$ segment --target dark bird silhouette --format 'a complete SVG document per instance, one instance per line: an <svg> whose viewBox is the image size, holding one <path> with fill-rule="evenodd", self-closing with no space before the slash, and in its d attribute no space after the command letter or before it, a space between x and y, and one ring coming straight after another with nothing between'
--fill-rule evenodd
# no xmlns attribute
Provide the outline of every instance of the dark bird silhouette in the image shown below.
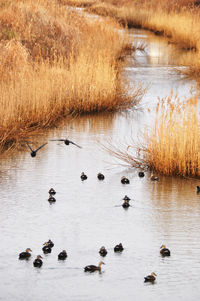
<svg viewBox="0 0 200 301"><path fill-rule="evenodd" d="M197 189L197 193L200 193L200 186L196 186Z"/></svg>
<svg viewBox="0 0 200 301"><path fill-rule="evenodd" d="M32 255L29 253L33 251L29 248L27 248L25 252L21 252L19 255L19 259L29 259L31 256Z"/></svg>
<svg viewBox="0 0 200 301"><path fill-rule="evenodd" d="M72 144L80 148L82 148L82 147L78 145L72 141L71 141L67 139L53 139L49 141L61 141L65 143L67 145Z"/></svg>
<svg viewBox="0 0 200 301"><path fill-rule="evenodd" d="M157 275L153 272L154 273L150 273L152 274L145 277L144 278L144 282L149 282L154 283L154 282L156 279L155 275L156 277Z"/></svg>
<svg viewBox="0 0 200 301"><path fill-rule="evenodd" d="M34 267L41 267L43 263L42 259L41 261L42 256L38 255L36 259L35 259L33 263Z"/></svg>
<svg viewBox="0 0 200 301"><path fill-rule="evenodd" d="M97 178L100 180L104 180L105 178L105 177L102 173L98 173Z"/></svg>
<svg viewBox="0 0 200 301"><path fill-rule="evenodd" d="M122 207L126 209L127 208L130 206L129 201L130 200L125 200L123 204L122 203Z"/></svg>
<svg viewBox="0 0 200 301"><path fill-rule="evenodd" d="M54 246L54 244L51 240L50 238L49 241L44 243L43 245L49 244L47 245L51 248L55 247Z"/></svg>
<svg viewBox="0 0 200 301"><path fill-rule="evenodd" d="M64 250L58 254L58 260L65 260L67 258L67 254L66 250Z"/></svg>
<svg viewBox="0 0 200 301"><path fill-rule="evenodd" d="M140 171L138 174L139 177L144 177L145 175L143 171Z"/></svg>
<svg viewBox="0 0 200 301"><path fill-rule="evenodd" d="M114 248L114 252L122 252L124 249L121 243L120 244L115 246Z"/></svg>
<svg viewBox="0 0 200 301"><path fill-rule="evenodd" d="M97 271L101 272L101 265L106 263L103 263L105 262L100 261L98 266L93 265L89 265L84 268L84 271L87 272L93 272Z"/></svg>
<svg viewBox="0 0 200 301"><path fill-rule="evenodd" d="M160 247L160 253L163 257L168 256L172 255L171 254L169 249L165 247L167 246L163 245Z"/></svg>
<svg viewBox="0 0 200 301"><path fill-rule="evenodd" d="M104 257L107 255L107 251L104 246L102 246L99 251L99 254Z"/></svg>
<svg viewBox="0 0 200 301"><path fill-rule="evenodd" d="M126 194L123 199L123 200L127 200L130 201L131 200Z"/></svg>
<svg viewBox="0 0 200 301"><path fill-rule="evenodd" d="M129 179L124 176L121 178L121 183L124 184L129 184L130 183Z"/></svg>
<svg viewBox="0 0 200 301"><path fill-rule="evenodd" d="M43 248L42 249L44 254L52 253L50 252L52 251L50 245L47 243L49 242L45 243Z"/></svg>
<svg viewBox="0 0 200 301"><path fill-rule="evenodd" d="M56 200L51 194L48 199L49 203L55 203L56 201Z"/></svg>
<svg viewBox="0 0 200 301"><path fill-rule="evenodd" d="M29 142L26 142L28 147L29 147L29 148L31 152L31 157L36 157L37 152L47 144L47 143L44 144L39 147L35 150L34 151L31 147L28 143Z"/></svg>
<svg viewBox="0 0 200 301"><path fill-rule="evenodd" d="M56 191L52 188L50 188L49 193L51 195L55 195L56 193Z"/></svg>
<svg viewBox="0 0 200 301"><path fill-rule="evenodd" d="M82 181L87 179L87 174L86 176L84 172L82 172L80 177Z"/></svg>

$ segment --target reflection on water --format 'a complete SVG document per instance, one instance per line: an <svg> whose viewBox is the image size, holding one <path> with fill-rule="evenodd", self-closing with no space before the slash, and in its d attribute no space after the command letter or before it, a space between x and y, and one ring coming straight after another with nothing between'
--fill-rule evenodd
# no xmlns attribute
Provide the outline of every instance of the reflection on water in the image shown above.
<svg viewBox="0 0 200 301"><path fill-rule="evenodd" d="M108 138L117 144L125 139L129 140L133 134L137 137L144 127L152 123L152 116L146 113L147 104L153 108L158 96L164 96L170 93L171 88L185 96L189 93L191 82L180 81L180 76L174 71L175 61L170 59L170 49L163 40L141 31L136 30L131 33L148 43L147 52L136 53L137 64L136 68L130 55L128 59L129 65L124 72L131 82L136 80L150 86L142 105L144 110L118 114L106 114L84 117L69 121L65 125L33 139L36 145L49 141L48 145L41 149L35 158L31 158L29 150L12 155L1 160L0 185L1 189L0 222L1 237L0 252L0 266L1 280L0 284L1 300L77 300L147 300L193 300L199 297L200 291L198 283L200 271L199 259L200 247L199 221L200 207L200 195L196 194L197 180L163 177L157 182L151 182L147 173L144 178L139 178L136 170L130 168L125 170L120 165L114 166L115 160L102 150L97 141L104 143ZM83 268L89 264L97 264L102 259L97 251L104 245L108 251L102 273L85 274ZM42 244L50 238L55 244L51 254L44 255L42 269L33 268L32 261L38 254L42 254ZM30 261L18 261L18 254L28 247L34 251ZM84 148L80 149L75 146L48 140L67 137ZM154 271L158 275L155 285L143 283L144 277ZM158 250L163 243L171 250L171 257L162 259ZM57 191L55 204L48 204L48 191L51 186ZM131 198L129 210L124 210L120 205L125 194ZM64 249L68 252L68 257L65 262L59 262L56 255ZM114 246L121 242L125 248L122 254L116 254L113 250ZM130 185L123 186L120 181L123 174L130 179ZM96 174L101 171L105 174L105 181L98 181ZM83 170L89 178L82 183L79 176Z"/></svg>

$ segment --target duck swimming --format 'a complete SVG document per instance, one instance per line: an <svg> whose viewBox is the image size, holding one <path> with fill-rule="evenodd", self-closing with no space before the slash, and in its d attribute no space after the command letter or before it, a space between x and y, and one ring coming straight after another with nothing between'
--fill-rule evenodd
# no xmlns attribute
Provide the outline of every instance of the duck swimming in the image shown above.
<svg viewBox="0 0 200 301"><path fill-rule="evenodd" d="M150 176L151 181L158 181L159 180L158 176L155 176L152 172Z"/></svg>
<svg viewBox="0 0 200 301"><path fill-rule="evenodd" d="M100 180L104 180L105 178L105 177L102 173L98 173L97 178Z"/></svg>
<svg viewBox="0 0 200 301"><path fill-rule="evenodd" d="M172 255L171 254L169 249L165 247L167 246L163 245L160 247L160 253L163 257L168 256Z"/></svg>
<svg viewBox="0 0 200 301"><path fill-rule="evenodd" d="M152 274L145 277L143 278L145 279L144 282L149 282L154 283L154 282L156 279L155 275L156 276L158 276L154 273L155 272L151 273Z"/></svg>
<svg viewBox="0 0 200 301"><path fill-rule="evenodd" d="M130 206L129 201L130 200L125 200L123 204L122 205L123 208L128 208Z"/></svg>
<svg viewBox="0 0 200 301"><path fill-rule="evenodd" d="M41 261L42 256L38 255L36 259L35 259L33 263L34 267L41 267L43 263L42 259Z"/></svg>
<svg viewBox="0 0 200 301"><path fill-rule="evenodd" d="M98 266L93 265L89 265L84 268L84 271L87 272L93 272L97 271L101 272L101 265L106 263L103 263L105 262L100 261Z"/></svg>
<svg viewBox="0 0 200 301"><path fill-rule="evenodd" d="M99 251L99 254L104 257L107 255L107 251L104 246L102 246Z"/></svg>
<svg viewBox="0 0 200 301"><path fill-rule="evenodd" d="M55 195L56 193L56 191L52 188L50 188L49 193L51 195Z"/></svg>
<svg viewBox="0 0 200 301"><path fill-rule="evenodd" d="M123 199L123 200L127 200L130 201L131 200L126 194Z"/></svg>
<svg viewBox="0 0 200 301"><path fill-rule="evenodd" d="M145 175L143 171L140 171L138 174L139 177L144 177Z"/></svg>
<svg viewBox="0 0 200 301"><path fill-rule="evenodd" d="M82 172L80 177L82 181L87 179L87 174L86 176L84 172Z"/></svg>
<svg viewBox="0 0 200 301"><path fill-rule="evenodd" d="M31 256L32 255L29 253L33 251L29 248L27 248L25 252L21 252L19 255L19 259L29 259Z"/></svg>
<svg viewBox="0 0 200 301"><path fill-rule="evenodd" d="M122 184L129 184L130 183L129 179L124 176L122 176L121 181Z"/></svg>
<svg viewBox="0 0 200 301"><path fill-rule="evenodd" d="M66 250L64 250L58 254L58 260L65 260L67 258L67 254Z"/></svg>
<svg viewBox="0 0 200 301"><path fill-rule="evenodd" d="M114 252L122 252L124 249L121 243L120 244L115 246L114 248Z"/></svg>
<svg viewBox="0 0 200 301"><path fill-rule="evenodd" d="M50 245L47 243L49 242L45 243L43 248L42 249L45 255L46 254L51 253L52 250L51 249Z"/></svg>
<svg viewBox="0 0 200 301"><path fill-rule="evenodd" d="M72 144L80 148L82 148L82 147L71 141L67 139L53 139L49 141L63 141L65 144L66 145Z"/></svg>
<svg viewBox="0 0 200 301"><path fill-rule="evenodd" d="M48 199L49 202L51 203L56 202L56 200L51 194Z"/></svg>
<svg viewBox="0 0 200 301"><path fill-rule="evenodd" d="M51 248L55 247L54 246L54 243L49 239L49 241L44 243L43 245L49 244L47 245Z"/></svg>
<svg viewBox="0 0 200 301"><path fill-rule="evenodd" d="M44 144L39 147L35 150L32 149L30 145L26 142L28 147L29 147L29 148L31 152L31 157L36 157L36 153L48 143L46 143Z"/></svg>

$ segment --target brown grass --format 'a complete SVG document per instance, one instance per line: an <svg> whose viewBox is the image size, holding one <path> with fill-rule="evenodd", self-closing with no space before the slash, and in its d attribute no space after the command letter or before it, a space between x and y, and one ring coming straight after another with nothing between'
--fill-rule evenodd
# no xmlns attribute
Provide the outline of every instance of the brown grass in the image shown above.
<svg viewBox="0 0 200 301"><path fill-rule="evenodd" d="M111 111L123 109L133 106L136 101L140 99L143 90L137 86L131 95L127 93L128 85L120 76L121 63L119 59L130 46L130 42L125 31L117 30L121 28L118 23L112 20L94 20L86 18L73 11L67 9L56 0L49 1L41 0L18 0L14 1L0 1L0 97L1 109L0 132L0 152L24 139L27 135L39 129L49 127L65 116L104 111Z"/></svg>
<svg viewBox="0 0 200 301"><path fill-rule="evenodd" d="M117 158L134 167L147 170L149 169L158 173L166 175L172 175L196 177L200 177L200 143L199 139L200 133L200 126L199 113L200 109L199 102L199 95L185 100L181 100L172 94L170 97L160 100L157 106L155 123L152 129L149 129L144 132L144 140L136 143L132 142L132 144L127 147L125 151L117 147L107 147L108 150Z"/></svg>

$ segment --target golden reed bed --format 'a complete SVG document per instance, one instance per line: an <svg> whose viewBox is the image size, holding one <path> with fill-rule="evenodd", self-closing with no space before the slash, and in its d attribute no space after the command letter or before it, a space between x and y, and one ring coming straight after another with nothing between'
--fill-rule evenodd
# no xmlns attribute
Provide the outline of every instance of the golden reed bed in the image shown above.
<svg viewBox="0 0 200 301"><path fill-rule="evenodd" d="M0 136L0 151L7 149L26 138L31 133L45 127L53 126L57 121L65 116L104 111L112 111L130 107L141 98L142 88L138 87L131 93L127 94L128 86L120 74L122 63L120 59L131 45L125 30L120 32L115 29L122 29L115 20L96 20L82 16L57 0L48 1L44 0L26 0L0 1L0 101L1 105Z"/></svg>

